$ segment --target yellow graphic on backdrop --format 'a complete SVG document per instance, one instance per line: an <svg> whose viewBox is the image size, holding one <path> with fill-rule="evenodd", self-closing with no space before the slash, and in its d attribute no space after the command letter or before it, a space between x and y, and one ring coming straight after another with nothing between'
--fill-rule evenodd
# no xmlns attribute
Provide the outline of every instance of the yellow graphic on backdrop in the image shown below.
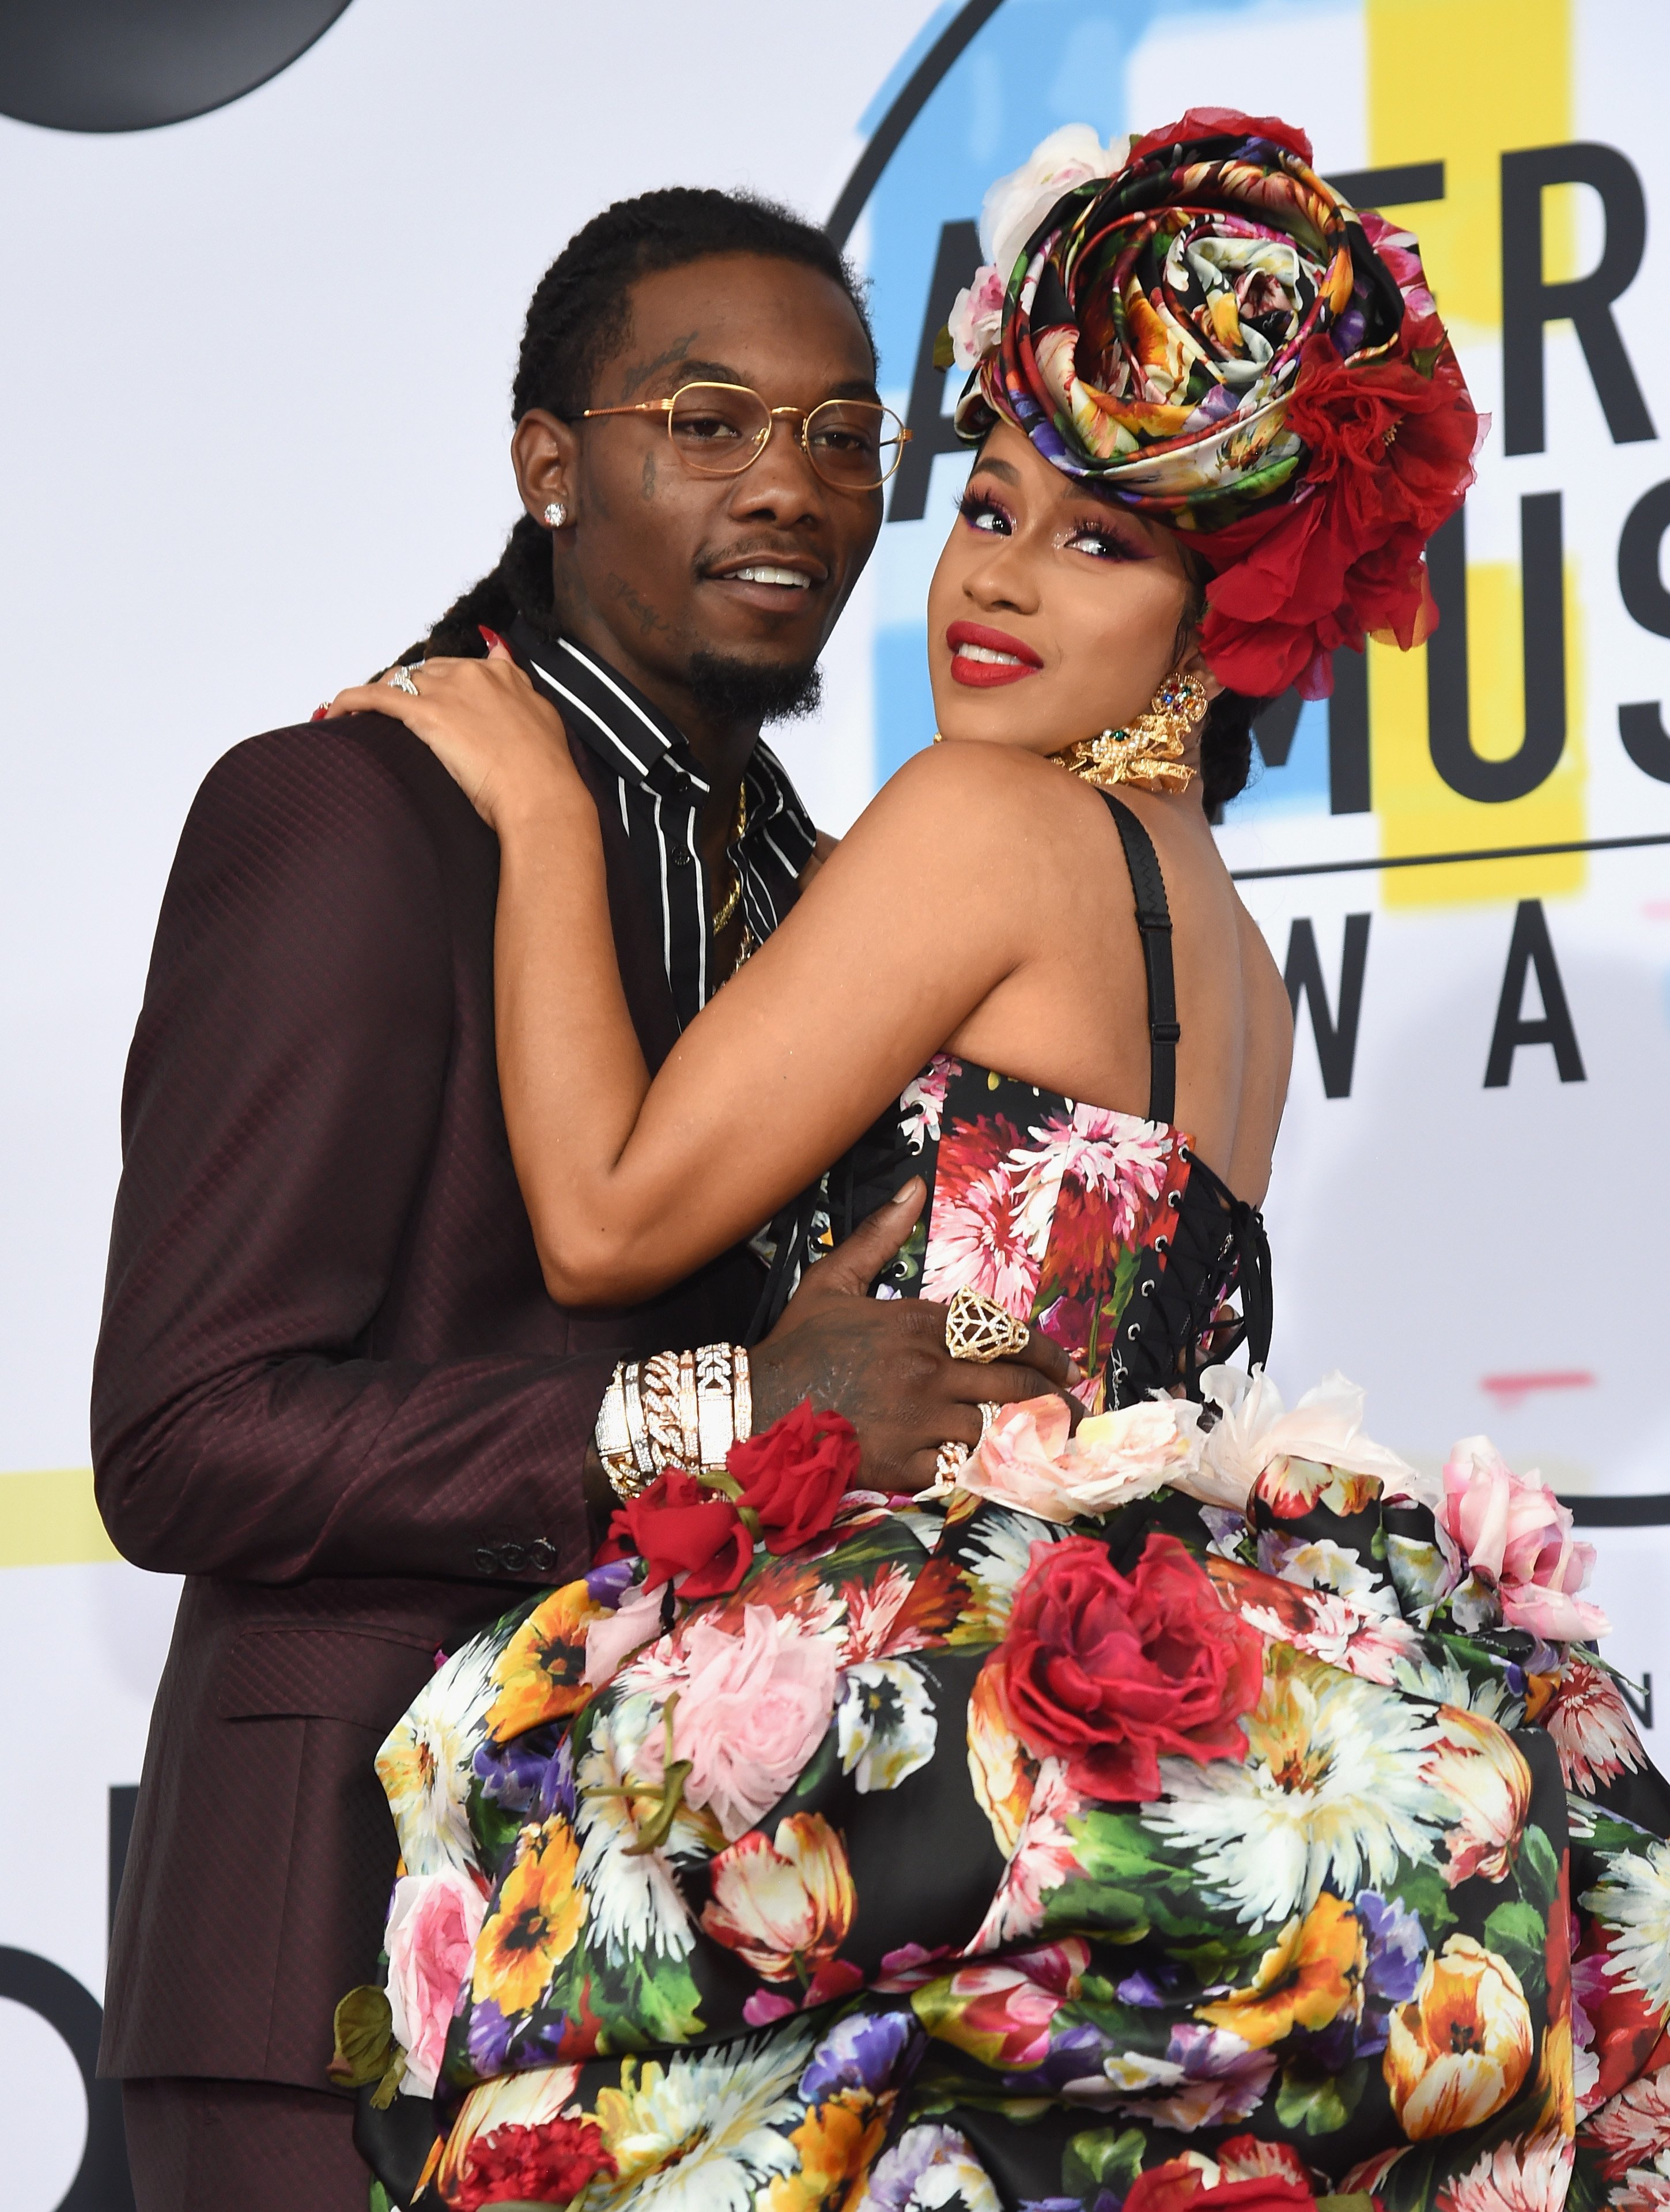
<svg viewBox="0 0 1670 2212"><path fill-rule="evenodd" d="M1500 155L1506 150L1564 143L1572 138L1572 31L1570 0L1365 0L1369 158L1375 167L1443 161L1445 198L1388 212L1417 233L1432 290L1460 347L1501 341ZM1564 568L1567 726L1564 753L1549 778L1524 798L1491 805L1456 793L1438 775L1429 750L1426 655L1371 645L1368 653L1374 802L1386 856L1567 842L1586 835L1582 609L1576 568L1569 558ZM1491 562L1468 567L1469 703L1473 747L1485 758L1505 758L1517 750L1525 731L1519 564ZM1576 891L1584 882L1586 855L1575 854L1486 864L1387 870L1382 878L1382 898L1390 907L1446 906ZM1544 195L1545 278L1576 274L1574 187L1558 187Z"/></svg>

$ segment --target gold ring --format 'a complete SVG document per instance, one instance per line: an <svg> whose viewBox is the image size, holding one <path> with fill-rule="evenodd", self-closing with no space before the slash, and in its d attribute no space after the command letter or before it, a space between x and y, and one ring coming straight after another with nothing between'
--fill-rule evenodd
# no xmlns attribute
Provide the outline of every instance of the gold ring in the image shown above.
<svg viewBox="0 0 1670 2212"><path fill-rule="evenodd" d="M1023 1350L1029 1340L1030 1330L996 1302L964 1287L953 1295L947 1311L944 1336L948 1352L953 1358L987 1364Z"/></svg>
<svg viewBox="0 0 1670 2212"><path fill-rule="evenodd" d="M981 1417L981 1434L975 1449L979 1449L984 1443L1002 1409L1001 1404L992 1401L980 1401L978 1407Z"/></svg>
<svg viewBox="0 0 1670 2212"><path fill-rule="evenodd" d="M969 1447L958 1442L948 1439L938 1447L934 1463L935 1486L950 1483L970 1456Z"/></svg>

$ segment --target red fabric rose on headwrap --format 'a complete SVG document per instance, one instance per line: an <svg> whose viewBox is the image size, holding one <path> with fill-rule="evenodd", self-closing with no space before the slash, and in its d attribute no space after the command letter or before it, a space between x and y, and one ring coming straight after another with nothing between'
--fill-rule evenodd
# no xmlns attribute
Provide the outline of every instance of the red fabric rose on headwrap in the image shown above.
<svg viewBox="0 0 1670 2212"><path fill-rule="evenodd" d="M1427 541L1465 496L1481 425L1425 283L1415 240L1371 213L1359 216L1312 170L1309 141L1280 120L1203 108L1107 157L1108 173L1078 178L1037 222L1010 268L982 270L969 300L984 301L1004 283L1002 314L953 313L963 357L977 365L956 410L959 429L976 439L1000 416L1023 431L1048 460L1180 533L1212 570L1201 649L1211 670L1230 689L1260 697L1296 684L1309 698L1332 689L1331 653L1374 634L1407 647L1423 641L1436 621L1421 555ZM1005 224L1005 191L1029 213L1036 198L1035 161L987 196L987 234L1012 246L1017 227Z"/></svg>

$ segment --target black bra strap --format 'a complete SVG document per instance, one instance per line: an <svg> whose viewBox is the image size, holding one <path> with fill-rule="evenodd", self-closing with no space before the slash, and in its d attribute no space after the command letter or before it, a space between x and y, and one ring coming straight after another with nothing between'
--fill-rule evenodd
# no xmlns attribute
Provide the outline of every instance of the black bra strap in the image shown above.
<svg viewBox="0 0 1670 2212"><path fill-rule="evenodd" d="M1102 793L1109 807L1120 835L1132 881L1145 965L1151 1048L1151 1085L1147 1119L1169 1125L1175 1109L1176 1045L1181 1035L1177 1021L1171 939L1172 928L1162 869L1153 843L1135 813L1105 788Z"/></svg>

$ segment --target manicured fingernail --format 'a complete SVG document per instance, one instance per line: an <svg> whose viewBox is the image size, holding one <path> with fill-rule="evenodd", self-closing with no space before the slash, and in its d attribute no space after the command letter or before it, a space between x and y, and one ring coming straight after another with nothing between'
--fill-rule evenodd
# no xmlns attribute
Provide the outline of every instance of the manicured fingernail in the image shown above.
<svg viewBox="0 0 1670 2212"><path fill-rule="evenodd" d="M321 704L314 710L310 717L311 721L316 722L327 718L329 711L328 704Z"/></svg>
<svg viewBox="0 0 1670 2212"><path fill-rule="evenodd" d="M478 631L490 650L495 647L509 650L501 636L495 630L484 624L477 624Z"/></svg>
<svg viewBox="0 0 1670 2212"><path fill-rule="evenodd" d="M925 1185L920 1176L913 1176L896 1193L894 1203L897 1204L919 1203L925 1192Z"/></svg>
<svg viewBox="0 0 1670 2212"><path fill-rule="evenodd" d="M1069 1379L1070 1384L1076 1385L1083 1383L1087 1378L1085 1371L1080 1368L1077 1362L1070 1358L1068 1362Z"/></svg>

